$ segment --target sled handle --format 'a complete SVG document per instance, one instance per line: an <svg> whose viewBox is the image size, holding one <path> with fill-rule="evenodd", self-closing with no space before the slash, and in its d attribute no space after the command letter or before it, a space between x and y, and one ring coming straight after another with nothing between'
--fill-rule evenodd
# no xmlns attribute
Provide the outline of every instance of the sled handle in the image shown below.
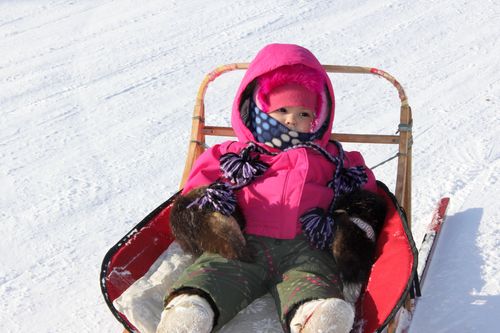
<svg viewBox="0 0 500 333"><path fill-rule="evenodd" d="M412 119L411 111L405 91L399 82L390 74L377 68L356 66L328 65L323 65L326 72L333 73L358 74L370 74L379 76L389 81L396 88L401 103L400 114L400 122L397 134L393 135L351 134L333 133L330 138L343 142L389 144L399 144L397 175L395 195L401 206L405 208L408 215L408 220L410 224L411 198L411 171ZM234 63L220 66L205 76L199 88L193 113L191 137L188 150L188 154L180 186L182 188L186 182L195 160L199 157L206 147L205 136L235 136L233 129L229 127L206 126L204 122L205 114L204 98L209 84L222 74L235 70L247 70L250 63Z"/></svg>

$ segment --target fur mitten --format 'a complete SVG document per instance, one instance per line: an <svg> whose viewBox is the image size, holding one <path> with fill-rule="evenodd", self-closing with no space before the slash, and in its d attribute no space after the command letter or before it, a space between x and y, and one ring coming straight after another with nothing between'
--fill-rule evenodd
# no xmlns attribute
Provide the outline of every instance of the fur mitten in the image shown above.
<svg viewBox="0 0 500 333"><path fill-rule="evenodd" d="M386 211L386 202L382 197L372 192L364 190L356 190L338 198L335 206L334 217L336 229L332 247L332 251L336 261L344 283L349 283L364 284L368 278L375 258L376 242L385 219Z"/></svg>
<svg viewBox="0 0 500 333"><path fill-rule="evenodd" d="M237 205L232 215L227 216L220 213L209 207L200 207L191 205L195 200L202 197L205 193L207 186L194 189L185 195L180 195L174 202L170 215L170 222L173 234L183 250L194 255L198 256L205 251L219 254L228 259L238 259L244 261L250 261L251 257L250 252L247 247L245 239L243 235L244 223L243 215Z"/></svg>

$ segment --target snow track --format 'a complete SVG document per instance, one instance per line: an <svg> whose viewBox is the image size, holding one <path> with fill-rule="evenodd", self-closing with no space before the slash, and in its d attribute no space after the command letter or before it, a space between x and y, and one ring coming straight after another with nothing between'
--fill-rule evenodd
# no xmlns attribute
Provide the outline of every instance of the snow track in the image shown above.
<svg viewBox="0 0 500 333"><path fill-rule="evenodd" d="M138 221L178 189L190 131L191 113L199 83L207 72L224 63L249 61L264 44L272 42L295 42L311 49L323 63L380 67L399 79L406 89L414 117L414 155L413 228L418 245L439 197L451 196L449 218L427 280L421 309L414 319L415 331L449 332L461 326L487 332L493 327L500 302L498 199L499 152L500 41L498 37L500 10L498 1L366 0L344 1L248 1L177 1L45 0L41 1L0 1L0 215L4 238L0 245L0 317L3 332L118 332L120 328L106 308L98 286L100 263L105 252ZM398 105L394 90L385 82L360 76L332 75L337 98L336 130L392 134L397 129ZM233 73L215 82L208 92L209 120L228 125L230 106L241 74ZM395 153L394 147L361 148L371 166ZM377 177L393 186L394 163L376 169ZM437 311L442 316L432 322L429 317Z"/></svg>

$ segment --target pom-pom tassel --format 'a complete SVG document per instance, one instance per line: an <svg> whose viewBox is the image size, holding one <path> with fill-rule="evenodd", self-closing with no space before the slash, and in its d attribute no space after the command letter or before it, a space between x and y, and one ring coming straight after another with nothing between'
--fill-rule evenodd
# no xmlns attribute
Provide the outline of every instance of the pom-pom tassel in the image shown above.
<svg viewBox="0 0 500 333"><path fill-rule="evenodd" d="M263 174L269 166L263 162L261 162L257 156L252 157L249 150L246 147L239 155L234 153L227 153L221 156L220 161L220 167L223 173L223 175L233 183L239 185L244 185L252 181L255 177Z"/></svg>
<svg viewBox="0 0 500 333"><path fill-rule="evenodd" d="M346 168L342 169L339 176L340 179L338 193L337 195L341 195L347 193L349 193L356 189L360 188L363 184L367 182L368 178L366 174L364 166L355 166L357 167Z"/></svg>
<svg viewBox="0 0 500 333"><path fill-rule="evenodd" d="M357 166L345 169L347 168L342 168L336 178L328 183L327 186L331 188L334 188L336 192L336 196L339 196L343 194L352 192L354 190L359 188L368 181L364 166Z"/></svg>
<svg viewBox="0 0 500 333"><path fill-rule="evenodd" d="M235 211L237 202L234 192L230 185L225 183L217 183L217 182L208 186L203 195L195 200L186 207L189 208L196 206L200 209L207 208L219 212L224 215L229 216Z"/></svg>
<svg viewBox="0 0 500 333"><path fill-rule="evenodd" d="M304 233L308 238L311 244L312 244L317 248L323 250L327 248L330 248L333 241L333 229L334 221L332 217L326 215L323 209L319 208L315 208L300 217L300 222Z"/></svg>

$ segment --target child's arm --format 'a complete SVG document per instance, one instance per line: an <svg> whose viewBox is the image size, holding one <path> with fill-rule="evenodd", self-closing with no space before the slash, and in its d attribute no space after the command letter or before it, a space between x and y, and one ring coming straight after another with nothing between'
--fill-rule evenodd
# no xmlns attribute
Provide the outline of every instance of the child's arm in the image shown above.
<svg viewBox="0 0 500 333"><path fill-rule="evenodd" d="M181 194L174 202L170 215L170 221L173 234L183 250L194 255L198 256L205 252L217 253L226 258L231 259L239 259L245 261L251 260L242 231L244 227L244 218L237 206L231 215L225 215L215 210L209 206L200 207L191 204L203 196L208 187L203 186L194 189L186 194Z"/></svg>
<svg viewBox="0 0 500 333"><path fill-rule="evenodd" d="M246 247L246 242L242 232L244 225L244 219L237 205L232 214L225 215L209 205L198 205L197 203L203 199L208 189L212 188L214 183L222 177L219 160L222 155L227 152L231 143L224 143L207 150L198 158L189 176L185 187L182 192L174 202L170 215L170 222L174 236L184 250L195 255L199 255L205 251L217 253L229 259L251 260Z"/></svg>

